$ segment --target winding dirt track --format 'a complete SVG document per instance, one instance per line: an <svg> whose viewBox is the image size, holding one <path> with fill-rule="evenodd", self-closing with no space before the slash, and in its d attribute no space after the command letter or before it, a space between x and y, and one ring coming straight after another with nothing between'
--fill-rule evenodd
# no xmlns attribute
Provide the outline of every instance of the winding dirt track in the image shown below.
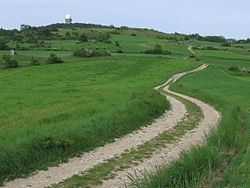
<svg viewBox="0 0 250 188"><path fill-rule="evenodd" d="M208 65L203 65L198 68L191 71L186 72L177 74L173 76L165 83L155 88L158 89L164 87L163 90L167 92L183 98L190 101L194 103L200 107L204 115L204 119L200 122L198 127L188 132L175 143L166 145L166 146L160 153L153 155L150 159L146 160L142 163L137 166L131 168L121 172L117 172L115 178L110 180L104 181L102 185L96 187L111 188L127 188L126 184L130 182L128 175L136 176L140 176L143 172L148 171L146 172L154 171L156 166L169 164L172 161L177 160L182 153L189 150L194 146L200 145L205 142L206 137L212 129L213 130L217 126L220 119L220 113L215 110L214 108L203 102L197 99L173 92L169 90L169 84L174 82L187 74L195 72L200 71L208 67Z"/></svg>
<svg viewBox="0 0 250 188"><path fill-rule="evenodd" d="M173 127L184 117L187 112L184 104L172 97L166 96L172 106L171 110L164 113L164 115L149 126L144 127L140 130L130 134L102 147L97 148L94 150L84 154L80 157L70 159L69 162L61 164L57 167L51 167L45 171L39 171L27 178L17 179L11 182L6 183L4 187L13 188L21 188L25 187L40 188L49 186L57 183L74 175L85 171L106 160L122 154L126 150L134 148L150 140ZM209 132L217 125L220 118L220 114L215 109L199 100L173 92L168 89L170 83L174 82L183 76L190 73L202 70L209 65L203 65L197 69L172 76L167 82L155 88L156 90L165 86L164 90L175 95L182 97L200 106L204 114L204 118L198 127L189 132L174 144L169 145L160 153L155 155L138 166L118 173L115 179L104 181L104 183L101 187L107 188L116 187L124 187L127 180L127 174L135 171L147 169L148 170L152 170L155 166L162 163L164 157L164 164L174 160L179 156L180 153L189 149L193 146L201 143Z"/></svg>

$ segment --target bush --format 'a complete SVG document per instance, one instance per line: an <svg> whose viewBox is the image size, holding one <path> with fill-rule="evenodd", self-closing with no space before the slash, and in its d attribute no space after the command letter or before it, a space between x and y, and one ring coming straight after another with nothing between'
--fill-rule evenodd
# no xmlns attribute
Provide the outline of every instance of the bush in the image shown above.
<svg viewBox="0 0 250 188"><path fill-rule="evenodd" d="M79 41L82 42L88 42L88 38L86 34L82 34L79 38Z"/></svg>
<svg viewBox="0 0 250 188"><path fill-rule="evenodd" d="M39 61L33 56L31 56L30 64L33 65L40 65Z"/></svg>
<svg viewBox="0 0 250 188"><path fill-rule="evenodd" d="M163 51L161 46L158 44L156 45L155 46L153 50L147 50L143 53L148 54L153 54L164 55L168 55L172 53L166 50L167 51Z"/></svg>
<svg viewBox="0 0 250 188"><path fill-rule="evenodd" d="M0 50L8 50L9 49L8 44L7 46L8 41L1 39L0 40Z"/></svg>
<svg viewBox="0 0 250 188"><path fill-rule="evenodd" d="M110 40L111 36L110 33L100 33L98 41L101 42L110 43L109 38Z"/></svg>
<svg viewBox="0 0 250 188"><path fill-rule="evenodd" d="M81 49L73 53L73 56L84 57L88 57L86 58L92 57L105 56L109 56L111 55L110 52L106 51L102 52L94 51L90 49L86 48L82 48L84 49Z"/></svg>
<svg viewBox="0 0 250 188"><path fill-rule="evenodd" d="M242 70L240 71L250 73L250 68L242 68Z"/></svg>
<svg viewBox="0 0 250 188"><path fill-rule="evenodd" d="M222 44L222 46L227 47L231 47L231 44L227 43L223 43L225 44Z"/></svg>
<svg viewBox="0 0 250 188"><path fill-rule="evenodd" d="M120 47L120 45L119 41L115 41L115 43L116 47Z"/></svg>
<svg viewBox="0 0 250 188"><path fill-rule="evenodd" d="M116 51L118 52L116 53L125 53L120 49Z"/></svg>
<svg viewBox="0 0 250 188"><path fill-rule="evenodd" d="M49 64L58 64L63 63L63 60L59 57L54 54L50 54L50 55L47 61Z"/></svg>
<svg viewBox="0 0 250 188"><path fill-rule="evenodd" d="M210 46L208 46L204 49L207 50L220 50L218 48Z"/></svg>
<svg viewBox="0 0 250 188"><path fill-rule="evenodd" d="M190 52L189 58L196 58L195 54L192 52L191 54Z"/></svg>
<svg viewBox="0 0 250 188"><path fill-rule="evenodd" d="M12 58L10 57L12 56L7 55L3 55L2 57L3 63L6 69L7 68L14 68L18 67L18 61Z"/></svg>
<svg viewBox="0 0 250 188"><path fill-rule="evenodd" d="M231 66L227 69L230 71L238 72L239 70L239 68L235 66Z"/></svg>

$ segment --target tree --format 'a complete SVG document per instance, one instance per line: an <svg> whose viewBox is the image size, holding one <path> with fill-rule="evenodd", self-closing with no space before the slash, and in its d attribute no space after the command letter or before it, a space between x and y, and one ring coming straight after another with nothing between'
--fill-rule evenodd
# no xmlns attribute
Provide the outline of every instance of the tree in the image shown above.
<svg viewBox="0 0 250 188"><path fill-rule="evenodd" d="M54 54L50 54L50 55L47 61L49 64L58 64L63 63L63 60L59 57Z"/></svg>
<svg viewBox="0 0 250 188"><path fill-rule="evenodd" d="M29 25L23 24L20 26L20 30L23 31L30 29L32 27Z"/></svg>
<svg viewBox="0 0 250 188"><path fill-rule="evenodd" d="M68 32L66 32L65 37L68 38L72 35Z"/></svg>
<svg viewBox="0 0 250 188"><path fill-rule="evenodd" d="M153 50L155 54L162 54L163 51L161 46L158 44L156 44Z"/></svg>
<svg viewBox="0 0 250 188"><path fill-rule="evenodd" d="M226 43L226 39L222 36L205 36L207 37L203 37L204 42L205 41L216 42L222 43Z"/></svg>
<svg viewBox="0 0 250 188"><path fill-rule="evenodd" d="M1 39L0 40L0 50L8 50L9 49L8 44L7 46L8 41Z"/></svg>
<svg viewBox="0 0 250 188"><path fill-rule="evenodd" d="M86 34L82 34L79 38L79 41L82 42L88 42L88 38Z"/></svg>

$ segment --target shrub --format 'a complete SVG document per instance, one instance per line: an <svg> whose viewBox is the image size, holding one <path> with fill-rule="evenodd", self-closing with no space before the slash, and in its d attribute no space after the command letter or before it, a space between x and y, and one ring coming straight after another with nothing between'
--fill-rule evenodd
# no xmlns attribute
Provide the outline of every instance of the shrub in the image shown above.
<svg viewBox="0 0 250 188"><path fill-rule="evenodd" d="M241 71L244 72L250 73L250 68L242 68Z"/></svg>
<svg viewBox="0 0 250 188"><path fill-rule="evenodd" d="M88 57L86 58L92 57L105 56L109 56L111 55L110 52L106 51L103 52L95 51L92 50L87 48L83 48L83 49L78 50L72 54L74 55L72 56L84 57Z"/></svg>
<svg viewBox="0 0 250 188"><path fill-rule="evenodd" d="M116 47L120 47L120 45L119 41L115 41L115 43Z"/></svg>
<svg viewBox="0 0 250 188"><path fill-rule="evenodd" d="M222 44L222 46L227 47L231 47L231 44L227 43L223 43L225 44Z"/></svg>
<svg viewBox="0 0 250 188"><path fill-rule="evenodd" d="M93 57L93 51L87 48L82 48L84 49L77 50L77 51L73 53L73 56L84 57Z"/></svg>
<svg viewBox="0 0 250 188"><path fill-rule="evenodd" d="M66 32L65 37L68 38L72 35L68 32Z"/></svg>
<svg viewBox="0 0 250 188"><path fill-rule="evenodd" d="M207 50L218 50L220 49L210 46L208 46L204 49Z"/></svg>
<svg viewBox="0 0 250 188"><path fill-rule="evenodd" d="M30 64L33 65L40 65L39 61L33 56L31 56Z"/></svg>
<svg viewBox="0 0 250 188"><path fill-rule="evenodd" d="M88 42L88 38L86 34L82 34L79 38L79 41L82 42Z"/></svg>
<svg viewBox="0 0 250 188"><path fill-rule="evenodd" d="M155 46L153 50L147 50L143 53L148 54L153 54L164 55L168 55L172 53L166 50L167 51L163 51L162 47L158 44L156 45Z"/></svg>
<svg viewBox="0 0 250 188"><path fill-rule="evenodd" d="M116 53L125 53L120 49L116 51L118 52Z"/></svg>
<svg viewBox="0 0 250 188"><path fill-rule="evenodd" d="M7 55L3 55L2 57L3 63L6 69L7 68L14 68L18 67L18 61L12 58L10 57L12 56Z"/></svg>
<svg viewBox="0 0 250 188"><path fill-rule="evenodd" d="M100 33L98 41L101 42L110 43L109 38L110 40L111 36L110 33Z"/></svg>
<svg viewBox="0 0 250 188"><path fill-rule="evenodd" d="M9 49L8 44L7 46L8 41L1 39L0 40L0 50L8 50Z"/></svg>
<svg viewBox="0 0 250 188"><path fill-rule="evenodd" d="M196 58L195 54L192 52L191 52L189 56L189 58Z"/></svg>
<svg viewBox="0 0 250 188"><path fill-rule="evenodd" d="M235 66L231 66L227 69L230 71L238 72L239 70L239 68Z"/></svg>
<svg viewBox="0 0 250 188"><path fill-rule="evenodd" d="M250 73L250 68L242 68L241 71L244 72Z"/></svg>
<svg viewBox="0 0 250 188"><path fill-rule="evenodd" d="M63 60L59 57L54 54L50 54L50 55L47 61L49 64L58 64L63 63Z"/></svg>

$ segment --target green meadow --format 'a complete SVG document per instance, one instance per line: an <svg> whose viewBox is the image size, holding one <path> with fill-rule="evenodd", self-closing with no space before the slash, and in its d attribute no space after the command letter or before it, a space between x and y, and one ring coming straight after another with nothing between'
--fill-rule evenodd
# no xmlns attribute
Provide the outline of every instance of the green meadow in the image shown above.
<svg viewBox="0 0 250 188"><path fill-rule="evenodd" d="M0 132L0 136L2 140L0 147L2 152L0 156L1 172L1 179L9 178L54 164L68 157L104 144L141 127L148 124L155 118L162 114L169 106L164 97L152 89L154 86L161 83L170 76L180 71L188 70L198 66L200 64L195 60L188 61L153 57L125 57L113 57L85 59L74 58L72 57L65 58L66 63L53 65L30 66L21 68L13 69L1 70L1 77L0 87L5 89L1 91L0 104L1 113Z"/></svg>
<svg viewBox="0 0 250 188"><path fill-rule="evenodd" d="M162 114L171 107L163 96L152 88L167 80L171 76L177 73L193 69L205 63L211 64L209 68L200 72L189 75L176 82L171 88L175 91L198 98L212 105L223 115L217 130L209 136L206 145L196 148L182 155L180 159L170 165L159 168L156 173L145 174L145 178L134 182L132 187L224 187L249 187L250 161L250 149L249 144L250 126L250 92L249 88L250 84L250 47L248 43L233 44L228 46L223 43L200 40L191 36L177 33L169 34L149 29L101 27L86 28L72 27L63 28L64 24L62 28L35 28L17 33L14 40L9 35L8 48L15 49L16 55L12 59L18 62L17 68L7 68L4 59L0 58L0 151L0 184L7 180L28 175L36 170L43 169L61 162L114 140L151 123L156 118ZM93 57L80 57L73 56L74 52L84 48L96 52L106 52L111 56ZM60 64L49 64L48 59L52 53L64 61ZM146 54L145 51L154 49L156 45L161 45L161 53ZM191 58L188 46L196 47L195 52L196 57ZM8 55L10 50L0 50L0 56ZM89 39L83 42L78 38L84 34ZM32 64L32 59L37 61L37 65ZM0 40L6 39L0 35Z"/></svg>

